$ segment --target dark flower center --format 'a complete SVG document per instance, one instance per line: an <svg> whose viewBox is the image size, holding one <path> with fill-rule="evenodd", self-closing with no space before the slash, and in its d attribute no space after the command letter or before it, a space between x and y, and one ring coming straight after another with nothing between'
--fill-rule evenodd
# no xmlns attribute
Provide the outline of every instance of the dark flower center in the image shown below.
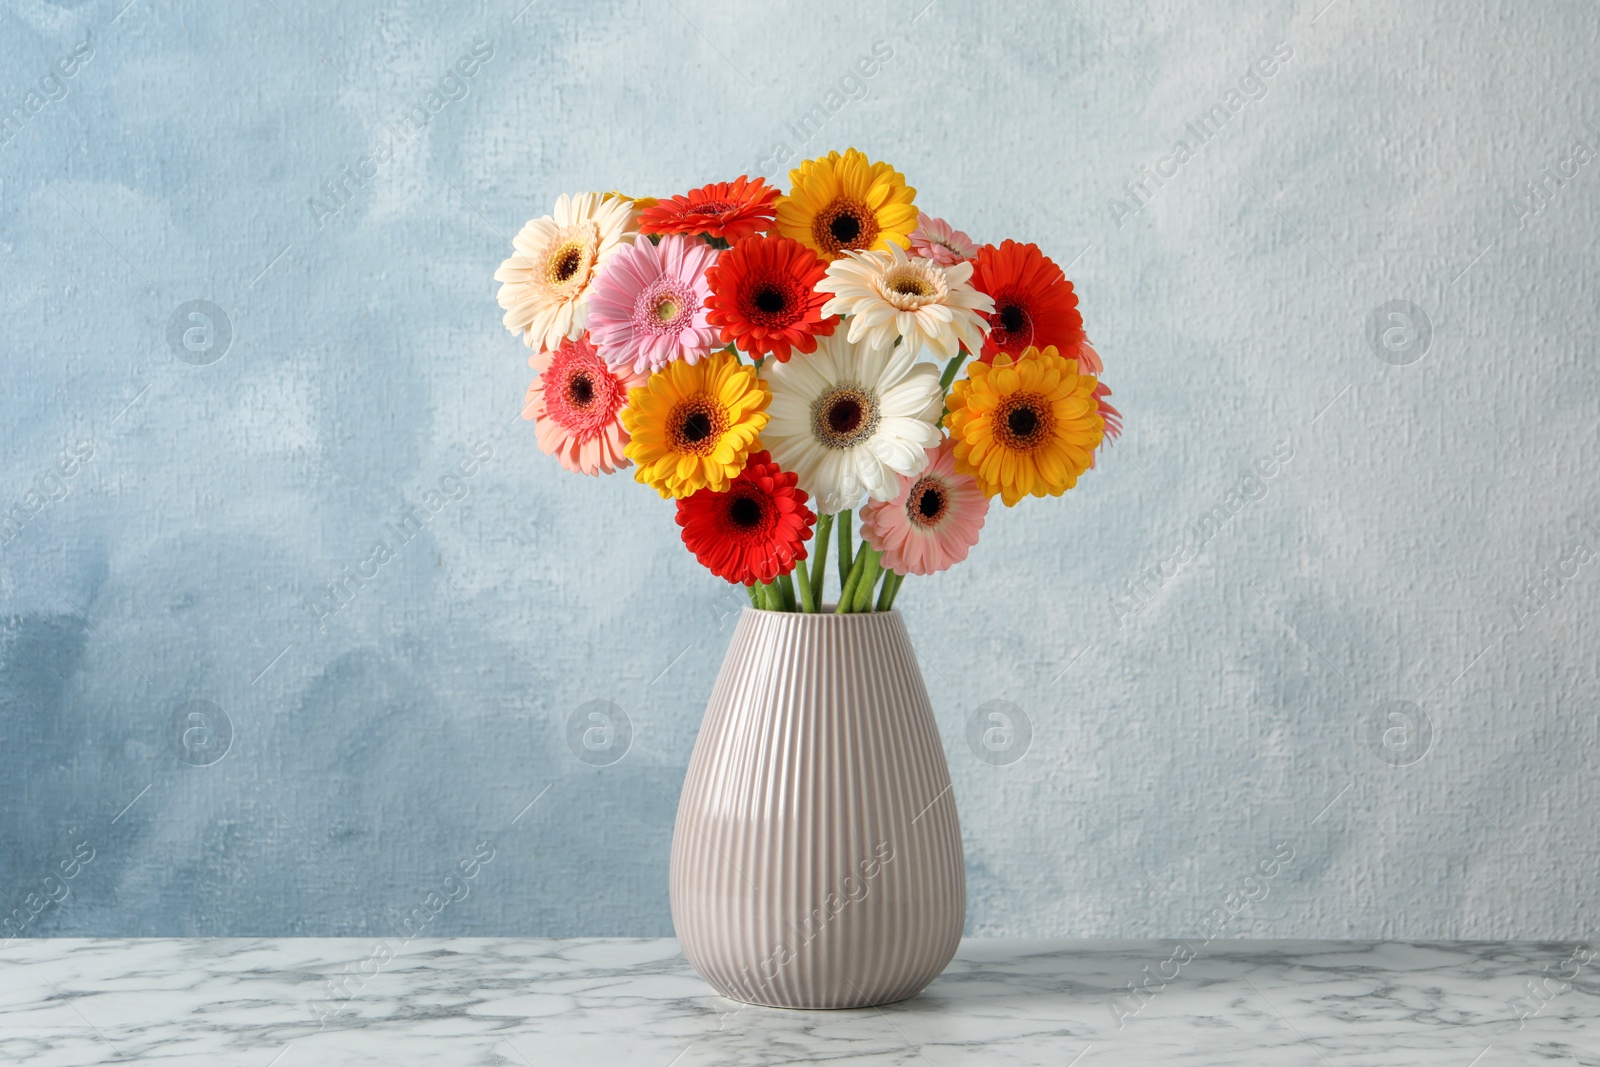
<svg viewBox="0 0 1600 1067"><path fill-rule="evenodd" d="M1031 451L1047 444L1051 438L1055 423L1051 402L1048 396L1035 392L1020 392L1001 398L993 413L993 428L997 442L1004 448L1016 451Z"/></svg>
<svg viewBox="0 0 1600 1067"><path fill-rule="evenodd" d="M1007 426L1012 435L1020 439L1027 439L1037 431L1039 421L1037 412L1033 409L1028 407L1017 407L1006 416Z"/></svg>
<svg viewBox="0 0 1600 1067"><path fill-rule="evenodd" d="M714 452L729 424L726 412L714 398L704 394L697 394L680 401L671 411L666 421L669 450L677 454L705 456Z"/></svg>
<svg viewBox="0 0 1600 1067"><path fill-rule="evenodd" d="M912 523L923 528L931 528L937 526L948 510L949 503L945 485L934 476L925 475L912 485L907 497L906 513Z"/></svg>
<svg viewBox="0 0 1600 1067"><path fill-rule="evenodd" d="M555 282L565 282L571 279L579 269L582 259L582 251L577 247L569 245L560 250L550 267L550 275Z"/></svg>
<svg viewBox="0 0 1600 1067"><path fill-rule="evenodd" d="M765 286L757 291L753 297L753 303L758 310L767 314L775 314L784 311L788 302L785 295L779 288L772 286Z"/></svg>
<svg viewBox="0 0 1600 1067"><path fill-rule="evenodd" d="M692 444L699 443L707 439L713 433L713 426L712 421L708 413L701 411L696 411L689 414L682 422L680 426L680 435L684 441Z"/></svg>
<svg viewBox="0 0 1600 1067"><path fill-rule="evenodd" d="M831 255L850 249L870 248L878 238L879 230L876 214L864 201L842 197L831 203L814 217L812 233L816 246Z"/></svg>
<svg viewBox="0 0 1600 1067"><path fill-rule="evenodd" d="M997 319L1002 329L1009 334L1015 334L1023 332L1028 326L1028 316L1024 307L1016 303L1008 303L1000 307L997 311Z"/></svg>
<svg viewBox="0 0 1600 1067"><path fill-rule="evenodd" d="M569 381L568 393L573 405L584 408L593 402L595 395L595 390L593 381L587 374L579 373L573 375Z"/></svg>
<svg viewBox="0 0 1600 1067"><path fill-rule="evenodd" d="M734 210L738 205L728 201L707 201L688 208L683 214L689 215L716 216Z"/></svg>
<svg viewBox="0 0 1600 1067"><path fill-rule="evenodd" d="M814 402L811 411L813 436L818 443L831 448L848 448L870 438L876 430L880 419L876 398L871 394L852 384L833 387Z"/></svg>
<svg viewBox="0 0 1600 1067"><path fill-rule="evenodd" d="M753 530L761 525L764 515L764 510L760 501L750 496L741 495L733 498L729 505L727 515L730 524L742 530Z"/></svg>
<svg viewBox="0 0 1600 1067"><path fill-rule="evenodd" d="M861 404L856 399L847 396L837 399L828 409L826 415L829 428L836 434L845 435L852 433L862 424L864 414Z"/></svg>

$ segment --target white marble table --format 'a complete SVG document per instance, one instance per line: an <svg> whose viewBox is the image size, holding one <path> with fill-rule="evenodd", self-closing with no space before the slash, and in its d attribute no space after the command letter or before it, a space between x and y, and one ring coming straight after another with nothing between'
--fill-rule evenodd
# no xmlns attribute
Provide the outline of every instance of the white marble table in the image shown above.
<svg viewBox="0 0 1600 1067"><path fill-rule="evenodd" d="M468 939L362 941L353 939L191 940L19 940L0 948L0 1064L203 1064L214 1067L384 1064L684 1067L822 1062L838 1065L1202 1065L1431 1064L1478 1067L1539 1063L1600 1065L1600 953L1570 944L1496 943L1214 942L1188 960L1177 942L966 941L951 968L918 998L879 1009L826 1012L752 1008L719 998L693 974L671 939ZM1127 983L1145 983L1144 995L1129 997Z"/></svg>

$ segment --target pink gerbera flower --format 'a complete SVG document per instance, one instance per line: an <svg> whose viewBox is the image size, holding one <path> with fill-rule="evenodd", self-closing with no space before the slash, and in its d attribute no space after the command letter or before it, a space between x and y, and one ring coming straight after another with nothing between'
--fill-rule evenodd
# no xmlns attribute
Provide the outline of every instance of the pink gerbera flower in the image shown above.
<svg viewBox="0 0 1600 1067"><path fill-rule="evenodd" d="M1122 418L1120 412L1107 401L1106 397L1111 396L1111 390L1103 382L1097 381L1093 394L1097 404L1098 412L1105 423L1105 440L1112 440L1119 436L1122 430Z"/></svg>
<svg viewBox="0 0 1600 1067"><path fill-rule="evenodd" d="M917 256L929 259L941 267L948 267L976 255L976 245L966 233L956 230L947 221L919 212L917 228L909 235L912 253Z"/></svg>
<svg viewBox="0 0 1600 1067"><path fill-rule="evenodd" d="M715 345L717 330L708 324L705 300L710 291L705 275L720 253L698 239L668 234L656 245L645 239L616 253L601 273L590 298L588 313L589 335L601 357L614 369L655 370L680 357L692 366Z"/></svg>
<svg viewBox="0 0 1600 1067"><path fill-rule="evenodd" d="M862 537L882 555L882 565L899 574L927 575L940 572L965 559L978 538L990 503L971 476L956 473L953 440L947 437L934 449L928 450L929 465L915 477L899 475L899 492L888 501L872 501L861 508Z"/></svg>
<svg viewBox="0 0 1600 1067"><path fill-rule="evenodd" d="M1076 356L1079 366L1080 372L1098 375L1103 371L1103 362L1086 338L1078 344ZM1072 358L1072 352L1062 352L1062 354Z"/></svg>
<svg viewBox="0 0 1600 1067"><path fill-rule="evenodd" d="M528 389L522 417L534 421L538 447L546 454L554 454L566 470L589 475L605 474L630 465L623 452L630 437L621 424L620 411L625 407L629 388L645 385L648 375L630 371L614 372L599 356L586 335L576 340L566 339L554 350L537 351L528 362L540 372Z"/></svg>

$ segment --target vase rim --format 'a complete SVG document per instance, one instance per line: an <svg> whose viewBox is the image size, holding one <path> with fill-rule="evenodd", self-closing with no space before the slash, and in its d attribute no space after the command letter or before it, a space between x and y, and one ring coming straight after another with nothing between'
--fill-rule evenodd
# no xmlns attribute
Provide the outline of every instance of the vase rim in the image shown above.
<svg viewBox="0 0 1600 1067"><path fill-rule="evenodd" d="M747 605L742 607L743 613L765 616L785 617L800 620L861 620L876 619L883 620L892 617L901 617L898 609L893 608L883 611L876 610L856 613L835 614L836 603L827 602L816 612L774 610Z"/></svg>

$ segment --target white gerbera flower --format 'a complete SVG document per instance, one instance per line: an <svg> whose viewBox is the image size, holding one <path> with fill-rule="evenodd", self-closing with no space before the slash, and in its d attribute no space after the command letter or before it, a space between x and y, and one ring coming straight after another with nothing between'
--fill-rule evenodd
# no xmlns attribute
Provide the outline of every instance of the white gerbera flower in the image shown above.
<svg viewBox="0 0 1600 1067"><path fill-rule="evenodd" d="M631 201L620 198L606 198L596 192L571 197L563 193L557 200L553 214L527 222L514 239L515 253L498 267L493 278L503 283L497 296L504 311L504 325L536 350L555 350L565 338L578 338L584 330L586 300L601 265L615 252L634 241L636 228Z"/></svg>
<svg viewBox="0 0 1600 1067"><path fill-rule="evenodd" d="M769 420L760 438L781 468L796 473L799 487L811 495L820 513L831 514L856 505L865 494L876 500L890 500L899 490L899 475L917 476L927 464L930 450L939 443L942 396L937 368L917 360L913 345L867 349L837 334L819 339L817 352L763 367L762 375L771 385Z"/></svg>
<svg viewBox="0 0 1600 1067"><path fill-rule="evenodd" d="M991 313L995 307L992 298L971 286L972 263L963 262L944 267L927 258L909 256L896 244L887 251L850 252L828 265L826 277L817 284L817 291L835 294L822 309L822 315L850 315L848 339L875 348L888 348L898 336L914 354L924 345L944 359L953 358L963 344L970 353L980 352L989 324L978 312Z"/></svg>

